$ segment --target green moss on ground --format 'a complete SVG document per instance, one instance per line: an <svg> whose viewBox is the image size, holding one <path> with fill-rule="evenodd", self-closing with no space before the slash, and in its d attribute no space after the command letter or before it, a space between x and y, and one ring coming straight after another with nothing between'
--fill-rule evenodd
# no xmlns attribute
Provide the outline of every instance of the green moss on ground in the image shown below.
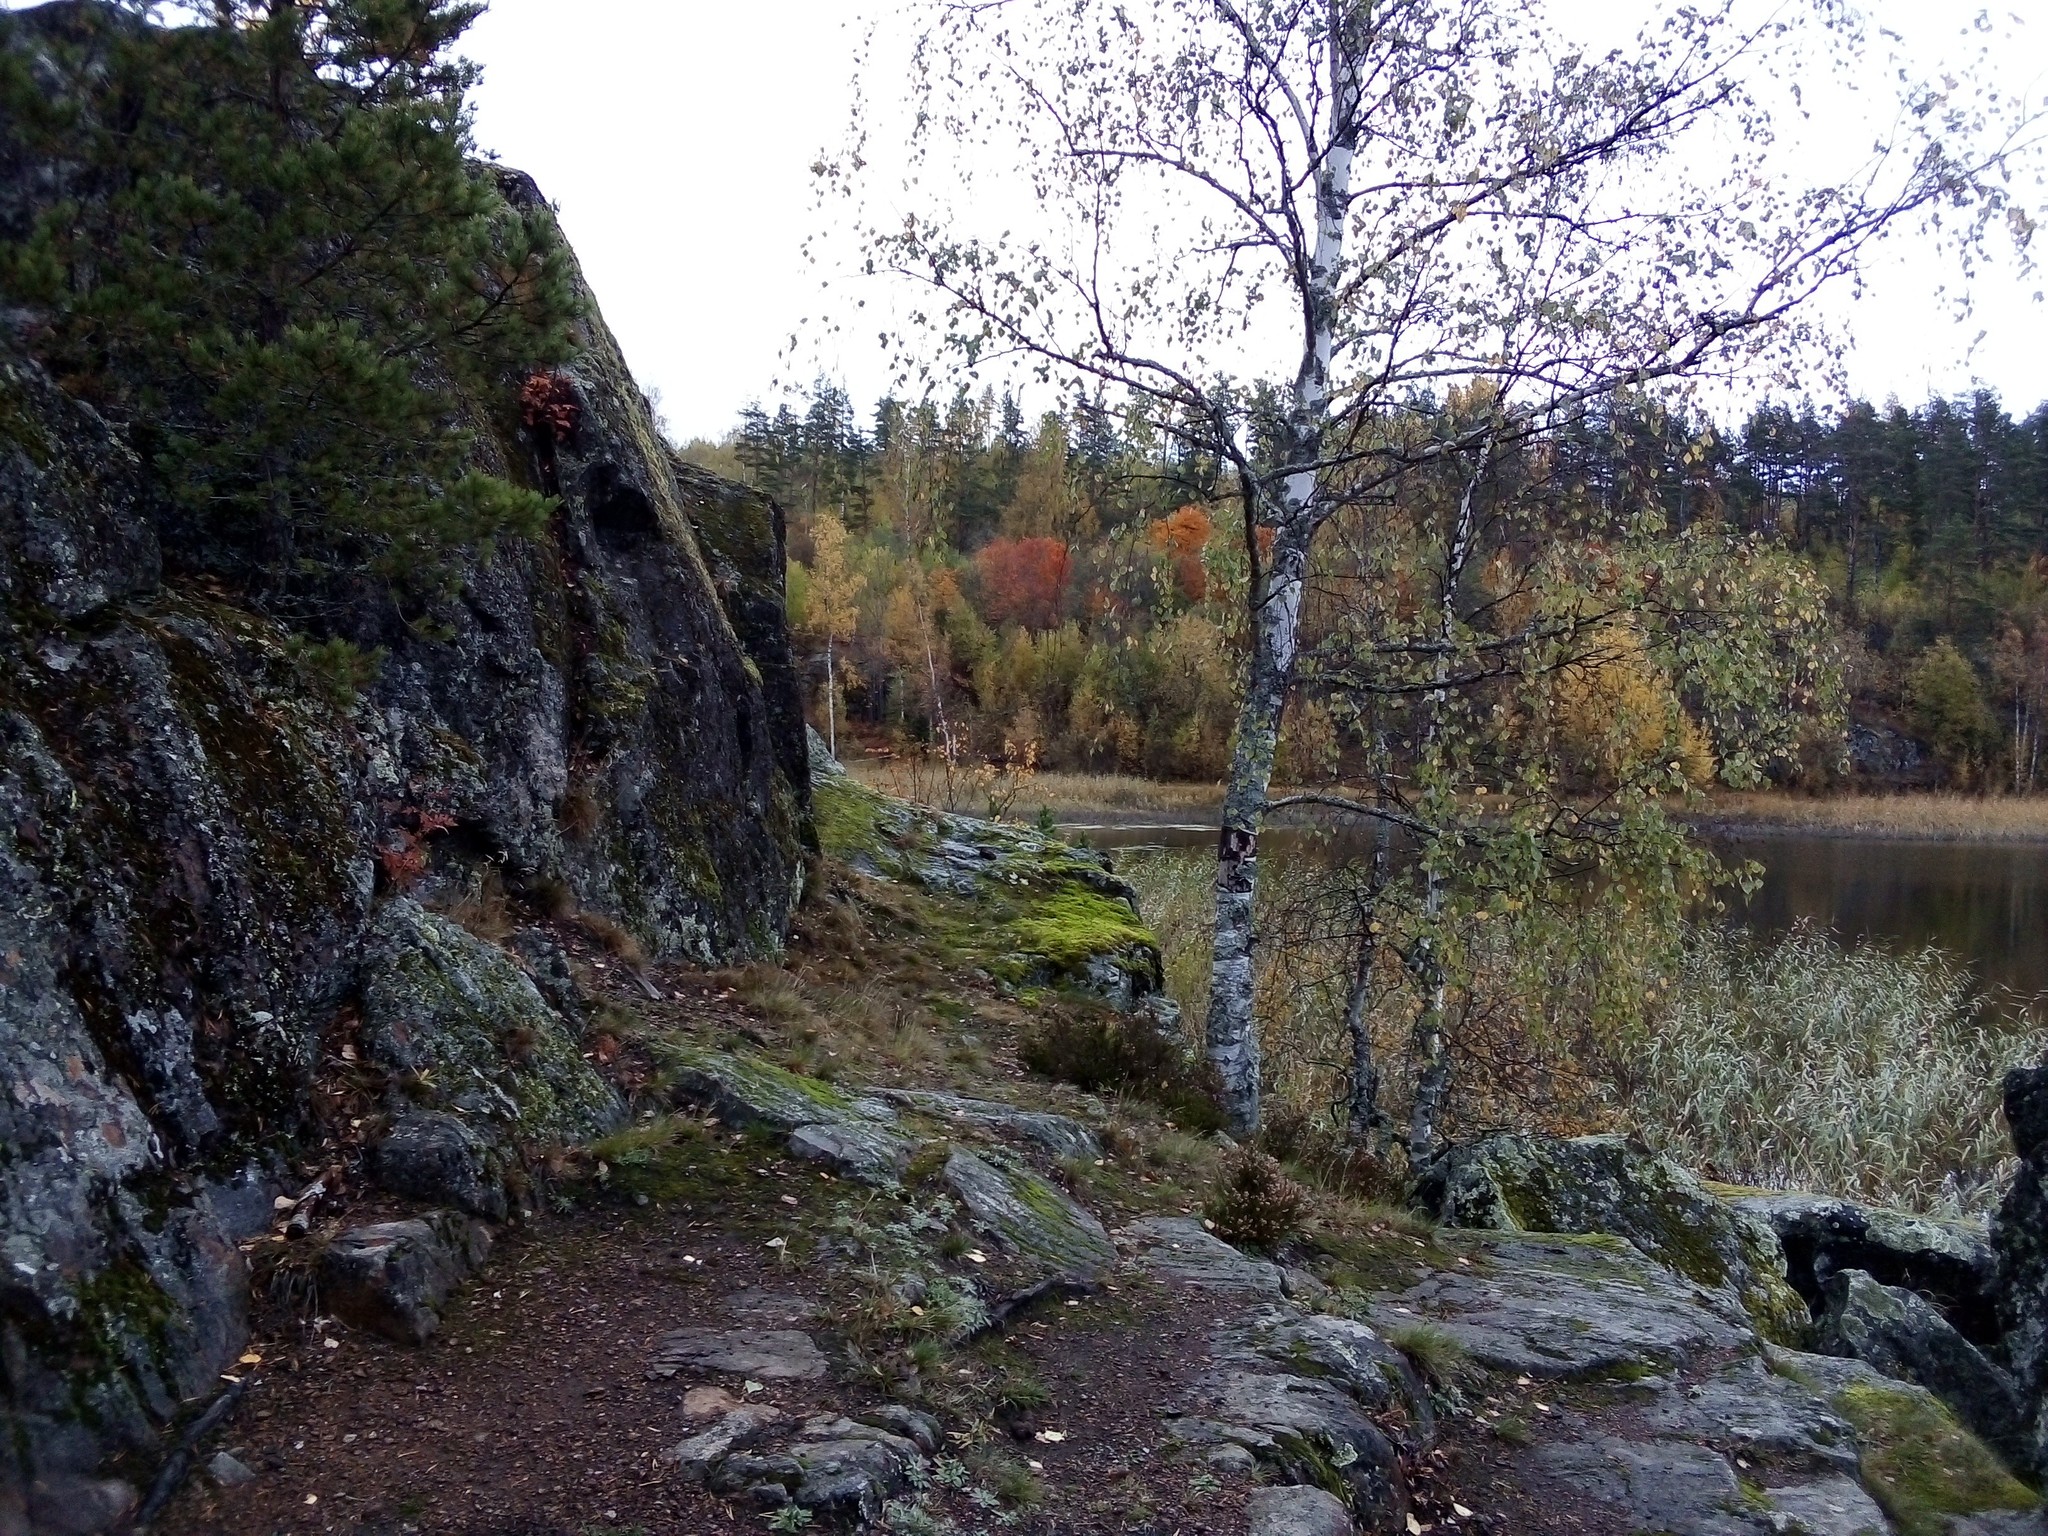
<svg viewBox="0 0 2048 1536"><path fill-rule="evenodd" d="M1944 1536L1950 1516L2038 1508L2039 1498L2009 1473L1989 1449L1954 1419L1943 1405L1926 1392L1855 1382L1834 1395L1833 1406L1855 1427L1861 1452L1863 1481L1903 1536Z"/></svg>

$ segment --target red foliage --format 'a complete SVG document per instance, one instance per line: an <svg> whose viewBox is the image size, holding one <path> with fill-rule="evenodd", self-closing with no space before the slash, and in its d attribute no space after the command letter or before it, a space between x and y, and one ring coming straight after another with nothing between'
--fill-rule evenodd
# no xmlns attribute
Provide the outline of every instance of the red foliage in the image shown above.
<svg viewBox="0 0 2048 1536"><path fill-rule="evenodd" d="M1048 537L993 540L976 554L975 563L984 619L998 628L1017 623L1031 630L1046 630L1057 626L1072 567L1071 552L1062 541Z"/></svg>
<svg viewBox="0 0 2048 1536"><path fill-rule="evenodd" d="M1172 562L1176 583L1183 596L1191 602L1200 602L1206 594L1206 576L1202 555L1212 531L1211 518L1201 506L1190 504L1151 524L1148 537L1155 549Z"/></svg>
<svg viewBox="0 0 2048 1536"><path fill-rule="evenodd" d="M528 377L522 389L520 399L521 422L526 428L553 444L565 443L575 430L579 409L572 384L564 374L538 369Z"/></svg>

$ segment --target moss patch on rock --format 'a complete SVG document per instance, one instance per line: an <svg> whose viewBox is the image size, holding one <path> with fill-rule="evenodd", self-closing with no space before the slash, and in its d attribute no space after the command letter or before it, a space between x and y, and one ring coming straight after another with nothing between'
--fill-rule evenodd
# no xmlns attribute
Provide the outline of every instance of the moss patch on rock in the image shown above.
<svg viewBox="0 0 2048 1536"><path fill-rule="evenodd" d="M1064 970L1084 965L1092 956L1117 954L1132 946L1152 946L1154 938L1128 903L1084 889L1068 889L1039 900L1011 925L1021 951L1042 956Z"/></svg>
<svg viewBox="0 0 2048 1536"><path fill-rule="evenodd" d="M1832 1396L1833 1406L1858 1432L1863 1481L1903 1536L1944 1536L1951 1517L1998 1511L2023 1511L2038 1508L2039 1498L2015 1477L1930 1394L1907 1386L1864 1381L1848 1383Z"/></svg>

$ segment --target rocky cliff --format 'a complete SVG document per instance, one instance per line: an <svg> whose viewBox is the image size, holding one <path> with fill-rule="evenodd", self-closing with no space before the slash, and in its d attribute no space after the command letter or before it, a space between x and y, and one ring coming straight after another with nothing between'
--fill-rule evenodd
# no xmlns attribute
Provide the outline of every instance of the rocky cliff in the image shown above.
<svg viewBox="0 0 2048 1536"><path fill-rule="evenodd" d="M780 615L781 518L766 499L674 463L593 304L573 362L546 381L555 407L541 427L520 421L516 378L500 400L474 402L483 467L560 496L549 534L467 559L452 599L402 619L389 602L340 607L329 632L384 657L367 686L336 677L307 643L163 543L148 473L122 436L8 345L0 354L0 1194L1 1530L91 1528L90 1511L132 1498L111 1475L152 1458L160 1430L209 1394L243 1347L247 1240L348 1146L367 1146L367 1166L495 1216L517 1207L527 1152L603 1129L619 1104L582 1058L545 939L502 949L450 919L502 936L524 913L580 917L626 954L715 962L777 951L804 879L810 801L801 725ZM499 174L506 199L540 196L523 176Z"/></svg>

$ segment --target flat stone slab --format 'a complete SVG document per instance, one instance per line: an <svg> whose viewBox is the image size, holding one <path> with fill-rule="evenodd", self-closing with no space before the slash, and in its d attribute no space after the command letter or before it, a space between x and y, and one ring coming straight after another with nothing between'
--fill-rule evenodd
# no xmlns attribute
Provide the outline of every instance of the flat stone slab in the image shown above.
<svg viewBox="0 0 2048 1536"><path fill-rule="evenodd" d="M1283 1273L1280 1266L1245 1254L1210 1233L1192 1217L1154 1217L1135 1222L1119 1230L1118 1239L1139 1268L1185 1286L1278 1299L1283 1293Z"/></svg>
<svg viewBox="0 0 2048 1536"><path fill-rule="evenodd" d="M1004 1251L1049 1266L1061 1275L1084 1280L1097 1280L1114 1269L1118 1255L1102 1223L1059 1189L1032 1173L999 1165L964 1149L954 1149L944 1168L945 1183L962 1204L972 1225Z"/></svg>
<svg viewBox="0 0 2048 1536"><path fill-rule="evenodd" d="M1344 1503L1321 1488L1305 1486L1255 1488L1247 1499L1247 1536L1354 1536L1356 1528Z"/></svg>
<svg viewBox="0 0 2048 1536"><path fill-rule="evenodd" d="M821 1080L795 1074L757 1055L672 1046L664 1053L674 1069L677 1088L688 1099L711 1107L726 1123L743 1128L758 1127L787 1134L806 1126L888 1122L895 1117L887 1105L875 1099L858 1097Z"/></svg>
<svg viewBox="0 0 2048 1536"><path fill-rule="evenodd" d="M1594 1377L1636 1370L1669 1370L1714 1353L1750 1347L1756 1337L1733 1300L1682 1279L1620 1239L1523 1234L1455 1233L1473 1264L1437 1271L1404 1293L1373 1295L1363 1320L1382 1334L1422 1320L1438 1324L1481 1366L1543 1379Z"/></svg>
<svg viewBox="0 0 2048 1536"><path fill-rule="evenodd" d="M729 1328L725 1329L694 1327L670 1332L656 1342L647 1374L652 1379L668 1379L686 1370L708 1371L763 1380L815 1380L827 1375L828 1360L808 1334L792 1329Z"/></svg>
<svg viewBox="0 0 2048 1536"><path fill-rule="evenodd" d="M1056 1157L1100 1158L1103 1154L1100 1143L1092 1132L1073 1118L1052 1112L1028 1110L1012 1105L940 1092L909 1090L878 1090L876 1097L1000 1135L1013 1136L1033 1142Z"/></svg>
<svg viewBox="0 0 2048 1536"><path fill-rule="evenodd" d="M1725 1364L1701 1382L1663 1387L1642 1415L1642 1424L1655 1433L1703 1441L1724 1452L1773 1467L1855 1474L1859 1461L1853 1428L1813 1391L1771 1371L1761 1359L1746 1354Z"/></svg>

